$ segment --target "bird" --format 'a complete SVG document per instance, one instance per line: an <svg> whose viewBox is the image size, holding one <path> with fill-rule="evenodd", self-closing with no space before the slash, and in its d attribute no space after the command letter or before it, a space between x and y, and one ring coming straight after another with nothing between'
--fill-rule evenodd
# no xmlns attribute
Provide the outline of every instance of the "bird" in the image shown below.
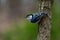
<svg viewBox="0 0 60 40"><path fill-rule="evenodd" d="M31 23L35 23L42 19L43 17L48 16L47 13L48 12L42 12L38 13L40 12L36 12L31 14L26 15L26 19L30 21Z"/></svg>

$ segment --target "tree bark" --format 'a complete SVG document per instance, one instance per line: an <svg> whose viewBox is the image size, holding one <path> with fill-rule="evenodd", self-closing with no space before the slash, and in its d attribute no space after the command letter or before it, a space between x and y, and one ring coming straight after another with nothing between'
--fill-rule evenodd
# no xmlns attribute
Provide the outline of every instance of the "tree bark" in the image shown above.
<svg viewBox="0 0 60 40"><path fill-rule="evenodd" d="M51 5L52 1L50 0L39 0L40 6L40 12L48 12L48 17L45 17L40 20L42 21L39 21L38 26L38 35L37 40L50 40L50 35L51 23Z"/></svg>

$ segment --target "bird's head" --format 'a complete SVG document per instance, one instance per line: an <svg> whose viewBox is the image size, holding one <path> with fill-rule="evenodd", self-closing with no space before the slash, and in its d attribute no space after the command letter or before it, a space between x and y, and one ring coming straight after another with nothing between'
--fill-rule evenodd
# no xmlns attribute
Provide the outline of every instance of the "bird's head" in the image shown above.
<svg viewBox="0 0 60 40"><path fill-rule="evenodd" d="M27 20L31 21L33 16L32 14L28 14L26 17Z"/></svg>

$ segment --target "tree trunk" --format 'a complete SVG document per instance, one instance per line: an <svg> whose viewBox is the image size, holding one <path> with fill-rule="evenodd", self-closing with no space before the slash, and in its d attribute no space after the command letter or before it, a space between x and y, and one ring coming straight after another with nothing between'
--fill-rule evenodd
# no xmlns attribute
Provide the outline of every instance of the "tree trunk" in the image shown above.
<svg viewBox="0 0 60 40"><path fill-rule="evenodd" d="M50 40L50 35L51 23L51 5L52 1L50 0L39 0L40 6L40 12L48 12L48 17L41 18L43 19L40 21L39 20L38 27L39 25L38 30L38 35L37 40Z"/></svg>

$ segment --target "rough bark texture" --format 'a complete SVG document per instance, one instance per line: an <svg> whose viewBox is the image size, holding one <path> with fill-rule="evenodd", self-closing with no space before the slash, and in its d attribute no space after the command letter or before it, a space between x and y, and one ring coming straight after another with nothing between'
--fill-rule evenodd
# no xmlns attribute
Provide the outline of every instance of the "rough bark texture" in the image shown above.
<svg viewBox="0 0 60 40"><path fill-rule="evenodd" d="M48 12L48 17L47 17L42 18L41 22L40 20L38 24L39 26L38 35L37 40L50 40L50 35L51 23L51 0L39 0L40 2L39 1L40 5L40 12Z"/></svg>

